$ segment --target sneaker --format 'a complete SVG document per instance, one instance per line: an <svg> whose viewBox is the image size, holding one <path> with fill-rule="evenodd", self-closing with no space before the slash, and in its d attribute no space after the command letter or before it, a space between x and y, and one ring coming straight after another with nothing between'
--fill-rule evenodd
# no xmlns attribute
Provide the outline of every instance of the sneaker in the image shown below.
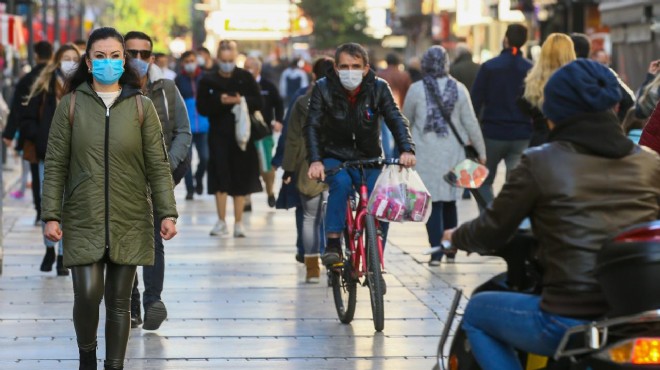
<svg viewBox="0 0 660 370"><path fill-rule="evenodd" d="M195 193L199 194L197 195L202 195L203 193L203 184L200 182L198 182L195 187Z"/></svg>
<svg viewBox="0 0 660 370"><path fill-rule="evenodd" d="M143 322L142 318L139 303L136 305L132 305L131 310L131 328L137 328L144 323Z"/></svg>
<svg viewBox="0 0 660 370"><path fill-rule="evenodd" d="M439 259L432 258L428 263L429 266L434 266L432 267L439 266L440 266L441 262L441 260Z"/></svg>
<svg viewBox="0 0 660 370"><path fill-rule="evenodd" d="M185 198L185 200L193 200L193 194L192 192L188 192Z"/></svg>
<svg viewBox="0 0 660 370"><path fill-rule="evenodd" d="M24 197L24 193L21 191L14 191L10 193L10 197L14 199L22 199Z"/></svg>
<svg viewBox="0 0 660 370"><path fill-rule="evenodd" d="M455 254L447 254L446 257L446 263L451 264L455 263Z"/></svg>
<svg viewBox="0 0 660 370"><path fill-rule="evenodd" d="M245 238L246 236L243 230L243 228L242 224L238 223L236 225L235 223L234 234L234 238Z"/></svg>
<svg viewBox="0 0 660 370"><path fill-rule="evenodd" d="M274 195L269 195L268 198L268 205L270 208L274 208L276 205L276 199Z"/></svg>
<svg viewBox="0 0 660 370"><path fill-rule="evenodd" d="M338 264L342 263L342 254L341 249L336 247L327 246L325 252L321 257L322 262L326 267L330 268Z"/></svg>
<svg viewBox="0 0 660 370"><path fill-rule="evenodd" d="M166 319L167 317L167 311L165 306L162 301L156 301L145 308L145 313L144 318L143 329L148 330L157 330Z"/></svg>
<svg viewBox="0 0 660 370"><path fill-rule="evenodd" d="M211 231L209 235L214 236L226 235L229 233L228 230L227 226L225 222L221 220L219 220Z"/></svg>

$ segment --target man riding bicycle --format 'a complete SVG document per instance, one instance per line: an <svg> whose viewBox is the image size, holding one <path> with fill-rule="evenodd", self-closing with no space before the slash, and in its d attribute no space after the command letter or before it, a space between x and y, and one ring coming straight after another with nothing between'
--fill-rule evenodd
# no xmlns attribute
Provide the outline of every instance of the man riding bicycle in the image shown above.
<svg viewBox="0 0 660 370"><path fill-rule="evenodd" d="M304 130L310 167L307 175L312 179L325 180L325 169L335 168L345 161L378 157L382 155L379 118L383 117L388 127L392 132L401 155L400 164L407 167L415 166L414 145L407 120L401 113L393 98L392 93L387 82L377 77L370 68L367 51L357 43L348 43L340 46L335 53L335 73L329 72L326 78L320 79L314 87L310 101L308 115ZM328 177L329 195L325 223L327 243L325 252L321 258L326 267L342 262L340 238L345 225L347 200L361 180L359 170L348 168ZM377 168L367 168L365 172L369 191L372 190L381 171ZM386 224L381 224L385 235Z"/></svg>

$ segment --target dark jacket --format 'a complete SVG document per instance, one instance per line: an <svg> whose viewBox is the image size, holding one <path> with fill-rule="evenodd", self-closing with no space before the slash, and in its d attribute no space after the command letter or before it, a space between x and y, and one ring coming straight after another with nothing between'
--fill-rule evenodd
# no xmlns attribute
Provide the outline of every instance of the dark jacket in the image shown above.
<svg viewBox="0 0 660 370"><path fill-rule="evenodd" d="M544 271L541 308L550 313L571 317L595 318L606 313L608 306L594 274L597 253L607 240L629 226L657 219L660 208L658 202L660 195L660 158L657 154L626 142L628 146L622 158L608 158L569 141L554 141L544 146L528 149L522 157L520 164L512 171L498 196L482 215L457 229L453 237L453 244L460 249L481 253L495 250L511 238L524 218L530 217L534 234L539 240L539 258ZM606 121L618 127L618 118L610 112L577 119L594 119L594 124ZM626 139L621 130L615 141L620 144ZM602 143L602 148L607 151L611 143Z"/></svg>
<svg viewBox="0 0 660 370"><path fill-rule="evenodd" d="M639 144L642 145L647 146L655 151L655 152L660 153L660 100L658 102L643 130L640 140Z"/></svg>
<svg viewBox="0 0 660 370"><path fill-rule="evenodd" d="M46 64L38 64L28 73L19 80L16 86L13 96L7 124L1 137L12 140L15 138L16 132L20 130L23 120L23 114L27 108L23 105L23 101L27 95L28 96L32 85L40 73L45 68ZM17 146L17 149L21 150L24 137L20 135Z"/></svg>
<svg viewBox="0 0 660 370"><path fill-rule="evenodd" d="M63 229L64 261L65 266L88 265L102 260L106 254L113 263L124 265L152 265L154 261L154 208L158 219L178 216L173 190L173 184L161 127L156 111L150 99L141 95L144 115L143 123L139 123L136 96L141 94L137 89L125 86L114 104L108 109L88 83L82 83L76 90L75 112L73 126L69 120L70 94L64 96L56 110L51 127L46 157L42 204L42 221L60 221Z"/></svg>
<svg viewBox="0 0 660 370"><path fill-rule="evenodd" d="M520 52L513 56L512 49L504 49L500 55L482 64L471 90L471 96L476 115L481 120L484 137L496 140L526 140L530 138L532 133L531 119L517 107L517 101L523 86L525 77L532 66L531 62L523 57Z"/></svg>
<svg viewBox="0 0 660 370"><path fill-rule="evenodd" d="M291 99L286 110L286 112L282 122L283 126L282 132L278 140L275 153L271 162L272 166L277 167L281 167L282 165L284 153L284 147L286 139L288 132L288 123L290 119L291 113L296 102L298 98L306 94L308 90L311 90L312 85L304 88L299 89L290 99ZM283 184L284 187L287 184Z"/></svg>
<svg viewBox="0 0 660 370"><path fill-rule="evenodd" d="M56 96L57 72L54 72L49 85L49 93L44 92L31 98L22 114L22 121L21 130L26 133L32 131L34 133L26 135L26 139L33 141L36 146L37 158L42 161L45 159L49 133L53 117L58 104Z"/></svg>
<svg viewBox="0 0 660 370"><path fill-rule="evenodd" d="M463 84L469 89L467 90L471 89L473 85L479 70L481 66L472 60L472 53L464 53L457 57L454 62L450 66L450 75Z"/></svg>
<svg viewBox="0 0 660 370"><path fill-rule="evenodd" d="M539 146L545 144L548 140L548 136L550 132L547 119L539 108L531 104L528 100L521 96L518 100L518 106L521 110L521 111L532 119L532 126L533 130L529 145L529 147Z"/></svg>
<svg viewBox="0 0 660 370"><path fill-rule="evenodd" d="M313 162L328 158L341 160L364 159L382 156L379 119L382 116L393 135L400 152L414 152L414 146L407 119L403 116L394 100L387 82L379 78L370 70L360 86L355 106L350 105L346 91L342 86L335 71L330 71L325 78L318 80L312 91L307 119L304 128L309 162Z"/></svg>
<svg viewBox="0 0 660 370"><path fill-rule="evenodd" d="M261 112L266 123L270 125L273 120L275 120L281 123L283 121L284 111L283 100L279 93L278 88L273 83L262 76L258 82L260 87L263 101L263 108Z"/></svg>
<svg viewBox="0 0 660 370"><path fill-rule="evenodd" d="M203 72L199 67L193 76L182 70L175 79L175 83L185 103L190 123L191 133L196 134L207 133L209 129L209 124L208 117L202 115L197 112L196 104L196 100L199 83L202 77Z"/></svg>

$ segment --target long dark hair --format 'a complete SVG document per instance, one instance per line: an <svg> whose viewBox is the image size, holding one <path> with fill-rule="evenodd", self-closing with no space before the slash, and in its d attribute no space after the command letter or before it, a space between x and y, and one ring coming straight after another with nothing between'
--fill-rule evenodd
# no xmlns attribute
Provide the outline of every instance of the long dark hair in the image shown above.
<svg viewBox="0 0 660 370"><path fill-rule="evenodd" d="M139 89L141 86L141 81L137 72L133 68L130 62L130 56L126 55L124 38L116 29L109 27L103 27L93 31L90 36L86 46L84 57L79 64L78 68L72 76L68 79L65 91L68 93L76 89L81 83L92 83L93 79L86 63L85 59L91 60L90 55L90 51L93 44L98 41L113 38L121 43L125 59L124 72L118 81L121 86L130 86Z"/></svg>

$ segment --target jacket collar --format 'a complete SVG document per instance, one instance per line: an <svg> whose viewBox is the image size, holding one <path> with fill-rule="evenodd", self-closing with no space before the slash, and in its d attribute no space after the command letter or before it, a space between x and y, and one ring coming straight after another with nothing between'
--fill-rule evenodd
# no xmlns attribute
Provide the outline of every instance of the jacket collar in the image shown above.
<svg viewBox="0 0 660 370"><path fill-rule="evenodd" d="M121 91L121 92L116 101L120 101L126 98L131 97L137 95L142 95L141 91L137 88L129 85L123 85ZM76 89L77 92L83 93L92 97L98 98L97 94L93 89L92 85L89 83L81 83Z"/></svg>

